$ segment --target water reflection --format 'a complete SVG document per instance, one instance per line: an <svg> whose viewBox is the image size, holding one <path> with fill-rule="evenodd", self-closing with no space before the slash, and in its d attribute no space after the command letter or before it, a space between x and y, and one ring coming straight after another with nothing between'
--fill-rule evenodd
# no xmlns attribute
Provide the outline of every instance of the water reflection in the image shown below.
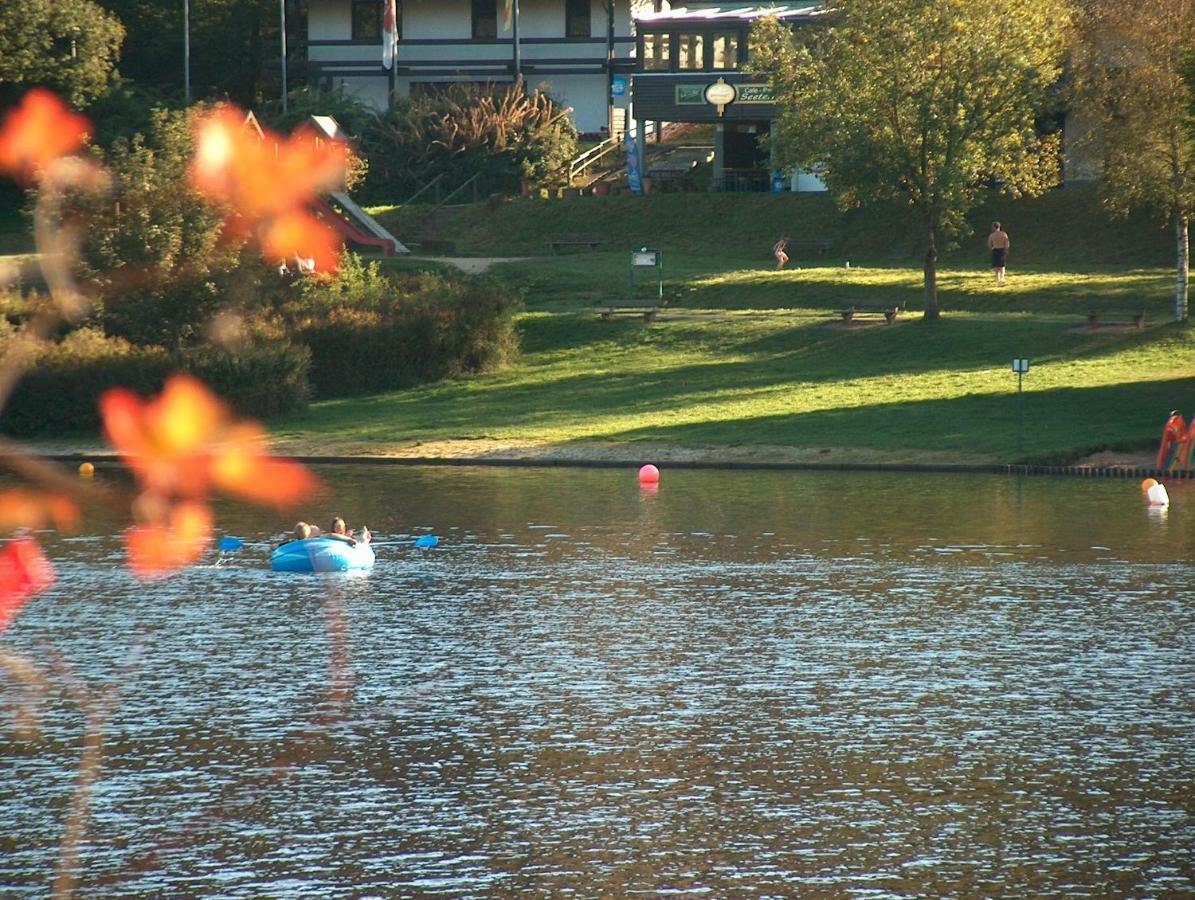
<svg viewBox="0 0 1195 900"><path fill-rule="evenodd" d="M97 791L84 883L87 893L285 895L703 892L717 896L819 894L927 895L1176 894L1193 892L1190 737L1195 727L1191 542L1195 493L1175 485L1168 519L1152 519L1132 482L666 472L657 493L642 493L632 471L343 470L325 473L338 488L337 511L386 535L440 534L436 551L386 547L374 572L357 580L273 575L254 552L142 589L119 569L119 543L109 530L50 544L62 570L59 586L32 604L5 640L36 657L53 645L88 678L107 679L136 642L147 651L112 726L107 772ZM4 740L0 770L0 882L14 895L44 893L69 791L80 723L71 705L56 700L41 744ZM326 716L330 654L326 624L329 592L344 609L353 699L344 718ZM285 526L251 511L227 509L219 519L228 532L250 540Z"/></svg>

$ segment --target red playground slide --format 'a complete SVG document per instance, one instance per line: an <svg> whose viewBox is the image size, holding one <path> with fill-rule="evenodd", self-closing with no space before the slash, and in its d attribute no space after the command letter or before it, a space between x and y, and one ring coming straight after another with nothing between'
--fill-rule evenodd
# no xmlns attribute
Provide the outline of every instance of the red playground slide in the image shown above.
<svg viewBox="0 0 1195 900"><path fill-rule="evenodd" d="M1157 469L1166 470L1175 462L1179 446L1186 436L1185 420L1177 411L1172 411L1164 427L1156 462Z"/></svg>
<svg viewBox="0 0 1195 900"><path fill-rule="evenodd" d="M350 222L347 218L323 200L315 199L312 204L314 210L338 232L345 241L354 244L380 249L385 256L393 256L397 252L393 241L374 236L363 231Z"/></svg>

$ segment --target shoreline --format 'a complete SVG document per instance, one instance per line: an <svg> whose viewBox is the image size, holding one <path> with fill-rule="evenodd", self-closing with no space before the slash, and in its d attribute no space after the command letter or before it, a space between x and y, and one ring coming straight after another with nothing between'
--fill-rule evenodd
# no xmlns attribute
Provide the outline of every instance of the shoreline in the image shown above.
<svg viewBox="0 0 1195 900"><path fill-rule="evenodd" d="M1151 477L1183 480L1195 477L1195 471L1168 472L1157 469L1152 454L1102 452L1062 465L1008 463L979 458L961 460L936 452L908 453L897 459L895 454L839 448L803 448L764 446L713 447L691 448L605 444L475 446L489 443L468 441L379 447L329 448L336 452L319 453L300 442L281 441L274 451L308 465L332 465L523 468L632 468L649 462L666 468L690 470L870 472L965 474L1058 475L1076 477ZM65 463L95 462L116 463L120 456L111 449L94 447L31 447L28 452L40 458Z"/></svg>

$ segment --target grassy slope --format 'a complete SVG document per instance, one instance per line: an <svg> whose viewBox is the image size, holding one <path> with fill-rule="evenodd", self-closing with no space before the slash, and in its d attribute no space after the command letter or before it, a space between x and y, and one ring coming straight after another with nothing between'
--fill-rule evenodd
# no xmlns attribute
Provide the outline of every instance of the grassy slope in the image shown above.
<svg viewBox="0 0 1195 900"><path fill-rule="evenodd" d="M524 318L525 357L503 373L381 397L319 405L303 417L282 424L282 435L370 446L468 438L501 441L646 441L685 446L785 445L809 448L844 447L873 459L1066 460L1094 450L1150 447L1169 408L1195 408L1195 331L1163 323L1142 333L1089 331L1082 316L1093 307L1146 309L1152 324L1168 321L1170 235L1157 222L1108 220L1091 190L1066 189L1032 201L992 200L971 217L974 232L942 258L941 301L950 314L935 326L910 318L891 328L843 329L825 311L852 304L922 306L917 231L902 211L888 206L839 214L825 196L675 195L511 201L466 209L446 231L472 255L539 255L552 235L582 231L608 240L609 252L574 254L499 266L494 274L523 288L529 312ZM724 311L716 316L683 316L648 327L639 321L597 322L593 305L628 299L627 250L644 244L665 250L666 297L671 308ZM781 232L800 237L831 236L836 246L822 259L794 259L790 271L771 271L768 249ZM1010 286L998 292L992 285L984 248L987 223L998 216L1013 236ZM1026 385L1024 452L1017 449L1013 355L1034 360ZM390 214L392 224L418 220L418 210ZM640 279L639 301L651 296L647 279Z"/></svg>
<svg viewBox="0 0 1195 900"><path fill-rule="evenodd" d="M1064 459L1092 449L1150 446L1170 406L1195 403L1190 361L1195 339L1192 329L1168 326L1141 333L1113 335L1070 329L1071 320L1041 315L954 315L933 326L914 319L890 328L845 329L822 319L783 314L687 318L646 327L636 319L604 323L591 316L538 313L524 317L525 355L520 364L500 373L382 396L317 404L309 413L277 424L274 432L289 445L373 447L458 439L563 443L588 440L645 441L678 445L780 445L859 448L893 461L928 458L969 460ZM1012 355L1031 356L1035 365L1026 383L1024 455L1016 452L1015 378L1007 369Z"/></svg>

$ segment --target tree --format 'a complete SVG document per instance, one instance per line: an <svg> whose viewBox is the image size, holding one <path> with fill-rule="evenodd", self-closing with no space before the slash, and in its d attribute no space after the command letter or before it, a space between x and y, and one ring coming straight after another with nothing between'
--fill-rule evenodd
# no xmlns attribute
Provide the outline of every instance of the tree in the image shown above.
<svg viewBox="0 0 1195 900"><path fill-rule="evenodd" d="M1161 211L1174 223L1176 244L1175 321L1188 318L1189 268L1189 223L1195 207L1195 2L1191 0L1144 0L1131 4L1107 0L1093 0L1081 21L1082 40L1075 45L1076 101L1091 114L1102 150L1102 186L1108 207L1122 214L1141 204Z"/></svg>
<svg viewBox="0 0 1195 900"><path fill-rule="evenodd" d="M992 182L1013 195L1039 193L1057 181L1059 163L1057 135L1038 136L1034 120L1059 76L1068 30L1069 6L1060 0L850 0L827 26L791 31L775 19L764 19L753 36L753 69L769 78L777 94L778 115L772 144L782 164L804 167L821 164L826 184L843 205L890 198L904 199L917 213L925 236L924 272L925 318L938 318L936 267L939 248L964 228L964 215Z"/></svg>
<svg viewBox="0 0 1195 900"><path fill-rule="evenodd" d="M125 31L118 19L90 0L9 0L0 4L0 106L10 104L30 87L40 85L54 89L77 108L103 94L110 84L118 61Z"/></svg>
<svg viewBox="0 0 1195 900"><path fill-rule="evenodd" d="M190 0L191 85L194 99L230 99L250 109L278 97L280 78L280 5L278 0ZM121 68L123 74L141 86L151 86L181 95L184 87L184 21L182 0L166 3L159 0L98 0L127 24L129 35ZM307 3L286 0L287 47L290 60L303 60L305 53ZM303 71L290 72L290 87L302 81Z"/></svg>
<svg viewBox="0 0 1195 900"><path fill-rule="evenodd" d="M237 303L241 295L257 286L261 268L244 262L240 251L245 240L230 235L224 227L224 212L210 205L189 183L187 168L194 151L193 128L197 107L190 111L155 110L150 134L118 139L102 154L116 184L115 199L91 203L82 254L87 282L102 300L96 304L105 333L140 343L175 347L201 340L206 323L217 310Z"/></svg>

